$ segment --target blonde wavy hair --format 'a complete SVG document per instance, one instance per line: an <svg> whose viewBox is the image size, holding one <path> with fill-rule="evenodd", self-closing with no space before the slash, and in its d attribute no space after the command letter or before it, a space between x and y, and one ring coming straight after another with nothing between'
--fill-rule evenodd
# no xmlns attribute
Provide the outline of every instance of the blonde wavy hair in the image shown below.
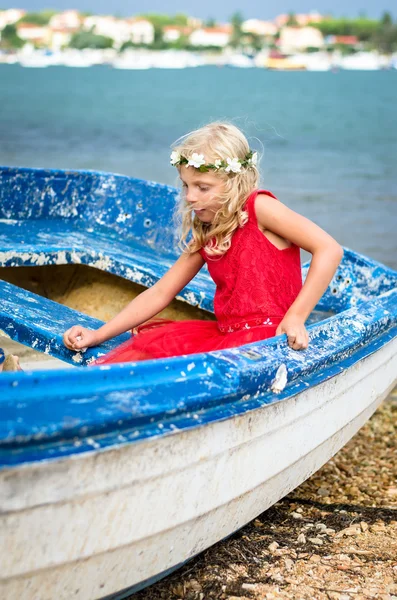
<svg viewBox="0 0 397 600"><path fill-rule="evenodd" d="M202 223L188 205L183 191L180 192L180 201L176 216L180 229L179 247L186 253L191 254L204 247L209 256L222 256L230 247L233 234L237 228L241 227L248 221L248 215L244 209L244 205L252 191L258 187L259 179L259 171L255 165L249 168L242 168L239 173L227 173L222 170L211 172L224 181L224 191L216 197L221 201L221 208L215 213L212 223ZM218 158L225 161L226 157L244 159L250 150L249 144L243 132L235 126L226 122L212 122L180 138L172 145L172 149L178 152L188 159L192 157L193 153L203 154L207 163L214 163ZM191 232L191 241L187 241Z"/></svg>

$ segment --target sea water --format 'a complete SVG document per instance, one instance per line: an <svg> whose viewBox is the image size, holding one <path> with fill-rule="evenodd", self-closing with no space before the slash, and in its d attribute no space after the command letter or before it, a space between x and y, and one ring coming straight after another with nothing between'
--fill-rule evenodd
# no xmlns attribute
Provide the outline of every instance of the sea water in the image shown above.
<svg viewBox="0 0 397 600"><path fill-rule="evenodd" d="M244 129L253 148L261 152L262 187L271 191L290 207L313 220L343 244L397 269L397 122L396 115L397 71L355 72L274 72L257 69L202 67L178 70L154 69L143 71L116 70L106 66L76 69L61 67L29 69L16 65L0 65L0 165L104 170L175 185L177 171L169 165L170 144L183 134L212 120L227 119Z"/></svg>

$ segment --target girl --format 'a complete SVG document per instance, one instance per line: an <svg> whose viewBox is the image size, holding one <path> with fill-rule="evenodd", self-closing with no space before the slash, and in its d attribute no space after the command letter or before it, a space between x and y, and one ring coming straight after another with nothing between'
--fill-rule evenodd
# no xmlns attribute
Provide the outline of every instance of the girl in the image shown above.
<svg viewBox="0 0 397 600"><path fill-rule="evenodd" d="M141 360L216 350L237 346L285 333L290 347L298 351L309 346L305 321L327 288L342 257L343 250L337 242L315 224L286 207L269 191L257 189L259 178L256 153L251 150L243 133L233 125L215 122L188 134L171 154L171 164L177 168L183 187L181 198L182 228L181 240L182 254L165 275L153 286L142 293L109 322L95 331L76 325L64 333L64 343L71 351L97 345L128 330L135 330L132 338L92 364L101 364ZM206 263L216 286L214 305L217 321L183 321L149 320L168 305ZM313 254L311 264L304 286L301 279L300 247Z"/></svg>

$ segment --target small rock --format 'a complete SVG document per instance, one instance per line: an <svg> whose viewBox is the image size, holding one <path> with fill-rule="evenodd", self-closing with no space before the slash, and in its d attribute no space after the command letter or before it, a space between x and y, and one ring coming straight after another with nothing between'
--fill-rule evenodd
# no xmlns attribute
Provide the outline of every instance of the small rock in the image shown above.
<svg viewBox="0 0 397 600"><path fill-rule="evenodd" d="M271 552L275 552L279 546L280 545L276 542L272 542L268 547L269 551Z"/></svg>
<svg viewBox="0 0 397 600"><path fill-rule="evenodd" d="M369 527L367 523L362 521L361 523L360 521L360 527L362 532L364 532L368 531Z"/></svg>
<svg viewBox="0 0 397 600"><path fill-rule="evenodd" d="M201 592L202 588L201 584L196 580L195 579L191 579L186 583L186 587L191 589L192 590L197 592Z"/></svg>
<svg viewBox="0 0 397 600"><path fill-rule="evenodd" d="M296 512L301 513L303 513L303 509L299 507L299 508L296 509Z"/></svg>
<svg viewBox="0 0 397 600"><path fill-rule="evenodd" d="M317 491L317 495L324 497L329 495L329 493L330 493L328 489L323 487L319 487Z"/></svg>
<svg viewBox="0 0 397 600"><path fill-rule="evenodd" d="M302 533L298 535L297 542L300 544L305 544L306 542L306 538L304 534Z"/></svg>
<svg viewBox="0 0 397 600"><path fill-rule="evenodd" d="M321 544L322 546L324 542L323 541L321 538L316 537L314 538L308 538L308 539L312 544L320 546Z"/></svg>
<svg viewBox="0 0 397 600"><path fill-rule="evenodd" d="M285 562L285 566L288 571L292 570L294 563L291 559L287 558L286 558L284 562Z"/></svg>
<svg viewBox="0 0 397 600"><path fill-rule="evenodd" d="M310 562L312 562L316 563L321 561L321 556L314 554L309 558Z"/></svg>
<svg viewBox="0 0 397 600"><path fill-rule="evenodd" d="M360 525L353 525L351 526L346 528L338 532L335 537L340 538L346 536L353 536L357 535L361 533L361 530Z"/></svg>
<svg viewBox="0 0 397 600"><path fill-rule="evenodd" d="M257 584L247 583L243 583L241 587L244 590L251 591L255 591L257 588Z"/></svg>
<svg viewBox="0 0 397 600"><path fill-rule="evenodd" d="M335 529L330 528L326 528L324 531L324 533L328 535L332 535L335 534Z"/></svg>
<svg viewBox="0 0 397 600"><path fill-rule="evenodd" d="M317 530L324 531L328 528L327 527L325 524L321 523L317 523L315 526Z"/></svg>
<svg viewBox="0 0 397 600"><path fill-rule="evenodd" d="M291 513L293 518L296 519L302 519L303 517L301 513L295 512L293 512Z"/></svg>

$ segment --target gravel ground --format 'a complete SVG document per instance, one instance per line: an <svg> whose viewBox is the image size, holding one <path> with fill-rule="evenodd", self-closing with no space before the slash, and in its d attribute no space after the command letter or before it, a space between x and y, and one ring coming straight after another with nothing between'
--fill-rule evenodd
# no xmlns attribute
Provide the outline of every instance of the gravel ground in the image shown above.
<svg viewBox="0 0 397 600"><path fill-rule="evenodd" d="M209 599L242 600L264 600L283 599L306 600L362 600L366 599L397 600L397 387L364 427L336 456L302 485L227 540L217 544L186 564L182 569L158 583L132 596L130 600L205 600Z"/></svg>

